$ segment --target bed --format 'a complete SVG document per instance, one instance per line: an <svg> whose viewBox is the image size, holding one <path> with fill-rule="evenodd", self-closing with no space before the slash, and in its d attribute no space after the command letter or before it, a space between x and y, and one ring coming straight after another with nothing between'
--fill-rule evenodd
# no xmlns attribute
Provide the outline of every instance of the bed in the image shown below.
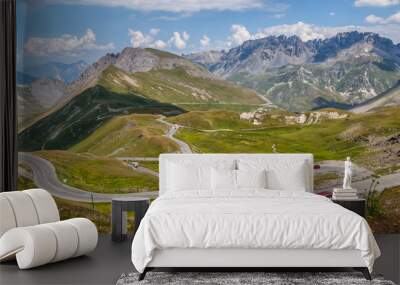
<svg viewBox="0 0 400 285"><path fill-rule="evenodd" d="M141 273L138 279L143 279L147 271L155 268L212 267L250 268L293 267L351 267L362 271L366 278L370 280L374 261L380 254L379 248L365 219L322 196L313 194L313 156L309 154L161 154L159 162L160 186L160 195L152 204L142 221L135 235L132 245L132 261L136 269Z"/></svg>

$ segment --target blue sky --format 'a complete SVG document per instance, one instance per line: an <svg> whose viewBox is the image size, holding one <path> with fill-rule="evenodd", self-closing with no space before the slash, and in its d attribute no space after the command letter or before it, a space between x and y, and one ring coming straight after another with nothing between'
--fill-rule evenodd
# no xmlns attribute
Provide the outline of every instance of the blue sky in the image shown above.
<svg viewBox="0 0 400 285"><path fill-rule="evenodd" d="M250 0L94 0L22 0L17 3L18 26L18 65L39 63L50 61L73 62L82 59L90 63L108 52L118 52L126 46L143 47L153 47L170 51L179 54L214 49L227 49L240 44L246 40L279 34L298 35L304 40L330 37L338 32L354 30L377 32L400 43L400 0Z"/></svg>

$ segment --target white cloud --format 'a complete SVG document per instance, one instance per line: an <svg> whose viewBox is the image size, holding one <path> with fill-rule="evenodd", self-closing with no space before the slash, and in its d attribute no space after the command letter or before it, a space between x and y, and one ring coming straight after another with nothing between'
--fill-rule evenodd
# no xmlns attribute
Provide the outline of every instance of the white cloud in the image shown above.
<svg viewBox="0 0 400 285"><path fill-rule="evenodd" d="M202 35L204 36L200 39L200 43L202 47L208 47L210 44L210 38L206 35Z"/></svg>
<svg viewBox="0 0 400 285"><path fill-rule="evenodd" d="M337 33L354 31L365 32L372 32L388 38L398 43L400 42L400 25L392 23L392 24L381 25L381 24L366 26L357 26L353 25L345 26L328 27L324 26L319 26L302 22L300 22L290 25L279 25L267 27L252 35L243 25L235 25L234 29L232 25L231 31L233 32L222 45L222 49L230 48L238 45L247 40L263 38L269 36L277 36L282 35L291 36L295 35L300 37L304 41L316 39L323 39L335 36ZM400 15L394 14L392 20L392 21ZM219 46L221 46L220 42Z"/></svg>
<svg viewBox="0 0 400 285"><path fill-rule="evenodd" d="M144 47L149 45L153 42L153 38L149 35L147 35L143 34L140 30L136 31L131 29L128 29L128 34L130 37L130 42L131 46L136 48L139 47Z"/></svg>
<svg viewBox="0 0 400 285"><path fill-rule="evenodd" d="M81 5L115 7L122 7L134 10L149 11L187 12L197 12L203 10L217 10L221 11L225 10L238 11L263 8L276 9L282 5L279 3L264 4L264 1L260 0L215 0L211 1L207 0L45 0L48 5L54 4Z"/></svg>
<svg viewBox="0 0 400 285"><path fill-rule="evenodd" d="M74 56L72 57L80 56L84 54L89 51L98 50L110 50L115 48L114 43L110 43L102 45L96 43L96 36L94 32L88 27L85 34L80 38L74 35L68 34L61 35L60 37L47 38L41 37L30 37L25 45L25 50L29 53L36 56L58 56L62 55L67 56Z"/></svg>
<svg viewBox="0 0 400 285"><path fill-rule="evenodd" d="M385 19L382 18L372 14L370 15L368 15L365 19L366 22L372 24L380 24L385 22Z"/></svg>
<svg viewBox="0 0 400 285"><path fill-rule="evenodd" d="M389 6L398 5L400 4L400 0L356 0L354 4L357 7L371 6L374 7L385 7Z"/></svg>
<svg viewBox="0 0 400 285"><path fill-rule="evenodd" d="M388 17L387 20L390 23L400 23L400 12L398 12Z"/></svg>
<svg viewBox="0 0 400 285"><path fill-rule="evenodd" d="M361 32L371 32L379 34L380 36L388 38L392 40L396 43L400 43L400 25L396 24L387 24L389 25L384 25L364 26L358 26L354 29L352 30L357 30Z"/></svg>
<svg viewBox="0 0 400 285"><path fill-rule="evenodd" d="M159 49L163 49L167 47L171 47L179 49L183 49L187 47L187 43L190 37L189 33L185 31L181 33L177 32L174 32L171 38L166 42L155 37L160 33L160 29L156 28L151 28L148 33L144 33L139 30L128 29L128 34L130 38L130 42L131 46L136 48L140 47L142 48L146 47L150 47Z"/></svg>
<svg viewBox="0 0 400 285"><path fill-rule="evenodd" d="M330 27L319 26L301 22L291 25L280 25L276 26L268 27L264 29L252 36L252 38L258 38L265 37L271 35L278 35L283 34L288 36L297 35L304 41L315 39L321 39L328 38L334 36L338 33L343 32L357 31L362 32L371 32L380 34L380 35L391 39L396 42L400 42L400 25L395 24L385 25L358 26L354 25Z"/></svg>
<svg viewBox="0 0 400 285"><path fill-rule="evenodd" d="M174 32L172 37L169 39L168 43L178 49L182 49L186 48L186 42L189 38L189 34L187 32L183 32L182 37L181 34L178 32Z"/></svg>
<svg viewBox="0 0 400 285"><path fill-rule="evenodd" d="M300 37L304 41L315 39L320 39L325 38L328 33L327 28L318 27L311 24L304 23L299 21L298 23L290 25L286 24L282 25L273 26L265 28L259 32L254 35L253 38L260 38L273 35L277 36L283 34L287 36L291 36L296 35Z"/></svg>
<svg viewBox="0 0 400 285"><path fill-rule="evenodd" d="M163 49L168 46L167 45L164 41L160 40L156 40L154 37L160 32L160 29L156 28L151 28L153 29L150 29L148 34L146 34L139 30L128 29L128 34L130 37L130 43L132 47L151 47L159 49Z"/></svg>
<svg viewBox="0 0 400 285"><path fill-rule="evenodd" d="M372 14L366 17L365 20L367 23L372 24L387 24L396 23L400 23L400 12L398 12L386 18L379 17Z"/></svg>
<svg viewBox="0 0 400 285"><path fill-rule="evenodd" d="M163 49L168 46L167 45L164 41L160 40L156 40L152 45L151 43L151 47L153 47L159 49Z"/></svg>
<svg viewBox="0 0 400 285"><path fill-rule="evenodd" d="M175 21L190 17L194 13L190 12L185 12L178 14L174 13L173 15L164 15L155 17L150 20L156 20L171 21Z"/></svg>
<svg viewBox="0 0 400 285"><path fill-rule="evenodd" d="M251 35L244 25L235 24L231 26L231 35L228 40L229 40L230 44L228 45L239 45L248 40L251 39Z"/></svg>
<svg viewBox="0 0 400 285"><path fill-rule="evenodd" d="M189 35L186 31L184 31L182 36L185 41L188 41L190 36Z"/></svg>
<svg viewBox="0 0 400 285"><path fill-rule="evenodd" d="M329 15L331 16L335 16L336 15L335 12L330 12Z"/></svg>
<svg viewBox="0 0 400 285"><path fill-rule="evenodd" d="M149 32L152 36L156 36L160 31L160 29L158 28L154 28L150 29L150 32Z"/></svg>

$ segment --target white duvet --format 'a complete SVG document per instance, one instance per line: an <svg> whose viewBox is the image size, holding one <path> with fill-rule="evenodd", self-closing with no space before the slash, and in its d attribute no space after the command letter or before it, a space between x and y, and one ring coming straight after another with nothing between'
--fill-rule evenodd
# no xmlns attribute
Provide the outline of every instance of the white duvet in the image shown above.
<svg viewBox="0 0 400 285"><path fill-rule="evenodd" d="M142 221L134 238L132 246L132 261L136 269L141 273L152 258L155 249L176 248L271 248L278 249L282 248L297 249L359 249L367 266L371 272L374 261L380 255L380 251L365 219L321 196L305 192L260 190L250 190L225 193L220 193L219 196L202 194L200 197L197 192L186 191L177 195L173 193L165 194L154 201Z"/></svg>

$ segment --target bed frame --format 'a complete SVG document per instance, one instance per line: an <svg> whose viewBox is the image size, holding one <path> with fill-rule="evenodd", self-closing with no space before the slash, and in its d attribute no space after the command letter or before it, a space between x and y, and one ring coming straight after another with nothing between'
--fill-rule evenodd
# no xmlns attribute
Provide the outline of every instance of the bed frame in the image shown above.
<svg viewBox="0 0 400 285"><path fill-rule="evenodd" d="M169 249L159 249L154 252L153 259L139 276L139 280L143 280L147 272L151 270L163 268L182 268L189 269L200 268L207 269L228 268L235 271L246 271L257 269L286 268L284 269L297 268L352 268L363 273L364 277L368 280L372 279L359 250L340 250L318 249L255 249L221 248L217 249L213 248L207 249L181 248L171 248ZM191 161L199 160L230 159L250 158L277 159L281 158L286 159L302 159L306 162L308 186L306 190L313 193L313 154L162 154L159 161L160 179L160 195L166 192L167 171L166 170L168 161L187 159Z"/></svg>
<svg viewBox="0 0 400 285"><path fill-rule="evenodd" d="M328 269L339 268L352 268L363 273L364 277L368 280L372 279L359 250L337 250L303 249L239 249L235 248L219 249L194 249L170 248L172 249L156 250L152 260L140 275L138 280L143 280L147 272L159 268L200 268L209 270L213 268L225 268L234 269L234 271L242 271L260 269L284 268L288 270L298 268L324 268Z"/></svg>

